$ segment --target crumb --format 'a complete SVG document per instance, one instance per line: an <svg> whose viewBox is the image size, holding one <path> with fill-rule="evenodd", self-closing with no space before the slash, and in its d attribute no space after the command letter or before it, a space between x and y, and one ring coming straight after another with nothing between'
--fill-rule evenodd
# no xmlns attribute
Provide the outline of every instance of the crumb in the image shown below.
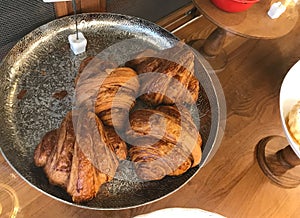
<svg viewBox="0 0 300 218"><path fill-rule="evenodd" d="M67 96L68 92L66 90L62 90L62 91L57 92L52 95L52 97L56 99L61 100Z"/></svg>
<svg viewBox="0 0 300 218"><path fill-rule="evenodd" d="M22 99L25 95L27 92L27 90L25 89L23 89L18 93L17 98L18 99Z"/></svg>
<svg viewBox="0 0 300 218"><path fill-rule="evenodd" d="M41 71L41 75L46 76L47 73L45 71Z"/></svg>

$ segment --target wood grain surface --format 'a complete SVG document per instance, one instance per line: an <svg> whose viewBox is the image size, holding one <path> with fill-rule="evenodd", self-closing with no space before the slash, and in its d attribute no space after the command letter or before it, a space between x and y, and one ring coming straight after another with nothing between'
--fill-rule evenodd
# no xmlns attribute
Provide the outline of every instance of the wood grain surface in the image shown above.
<svg viewBox="0 0 300 218"><path fill-rule="evenodd" d="M77 13L100 12L105 12L106 10L106 0L76 0L76 3ZM61 17L69 15L71 15L74 13L73 9L72 2L58 2L54 3L56 15L56 17Z"/></svg>
<svg viewBox="0 0 300 218"><path fill-rule="evenodd" d="M295 27L288 35L276 40L248 40L238 37L229 37L225 44L229 57L227 68L218 75L224 91L227 105L227 123L224 137L221 146L213 158L193 179L177 192L155 203L133 209L117 211L95 211L73 207L57 201L36 190L25 182L15 173L0 155L0 184L6 184L14 190L19 202L20 210L17 217L42 217L46 218L61 217L71 218L84 217L98 217L126 218L164 208L177 207L199 208L221 214L228 217L300 217L300 205L299 201L300 187L293 189L284 189L270 182L260 169L254 155L255 146L261 138L271 135L284 135L281 125L279 110L279 93L281 84L290 67L300 59L300 46L299 41L300 23L299 20ZM181 39L187 39L204 37L215 27L202 17L174 32ZM2 217L6 217L4 212L10 205L4 192L0 190L0 202L2 206Z"/></svg>

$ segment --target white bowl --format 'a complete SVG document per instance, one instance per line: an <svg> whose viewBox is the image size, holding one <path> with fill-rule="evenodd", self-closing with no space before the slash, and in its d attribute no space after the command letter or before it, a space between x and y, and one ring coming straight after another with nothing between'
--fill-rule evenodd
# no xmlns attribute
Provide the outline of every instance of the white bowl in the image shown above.
<svg viewBox="0 0 300 218"><path fill-rule="evenodd" d="M299 101L300 101L300 59L289 71L285 77L281 86L280 95L280 112L283 128L288 141L290 145L298 157L300 158L300 146L294 139L291 135L289 131L286 123L286 119L288 115L288 114L294 105Z"/></svg>
<svg viewBox="0 0 300 218"><path fill-rule="evenodd" d="M196 208L165 208L167 209L162 209L146 214L139 215L134 217L135 218L162 218L160 217L167 218L176 218L180 217L193 218L200 218L198 217L205 218L224 218L224 216L214 213L200 209Z"/></svg>

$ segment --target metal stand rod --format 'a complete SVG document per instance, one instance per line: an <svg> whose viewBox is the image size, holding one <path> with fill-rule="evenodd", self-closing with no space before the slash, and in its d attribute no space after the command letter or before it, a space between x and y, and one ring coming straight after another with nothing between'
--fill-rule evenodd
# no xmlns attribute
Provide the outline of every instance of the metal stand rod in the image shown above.
<svg viewBox="0 0 300 218"><path fill-rule="evenodd" d="M78 34L78 30L77 15L77 11L76 0L72 0L73 9L74 13L74 17L76 30L76 38L78 41L79 37Z"/></svg>

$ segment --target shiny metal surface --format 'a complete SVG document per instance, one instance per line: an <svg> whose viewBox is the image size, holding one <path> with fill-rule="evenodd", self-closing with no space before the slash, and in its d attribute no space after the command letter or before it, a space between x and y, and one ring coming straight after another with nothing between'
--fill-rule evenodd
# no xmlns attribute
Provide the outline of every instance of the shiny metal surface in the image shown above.
<svg viewBox="0 0 300 218"><path fill-rule="evenodd" d="M3 60L0 65L0 118L1 122L0 131L0 140L1 150L5 158L16 171L23 178L30 184L48 195L66 203L91 209L117 209L134 207L152 202L166 196L181 187L197 173L200 167L196 167L179 177L166 177L159 181L143 182L132 179L131 181L120 180L116 178L102 187L97 197L90 201L79 205L73 203L67 193L62 188L50 185L42 170L34 166L33 159L33 152L40 139L47 131L58 127L65 114L71 109L74 90L74 80L80 63L85 57L97 54L105 48L121 40L134 38L142 41L140 46L137 42L136 47L145 46L151 48L161 49L168 48L176 41L176 37L165 30L150 22L132 17L120 15L102 13L104 14L84 14L78 15L79 31L83 32L88 41L87 52L76 57L70 49L67 38L68 35L74 33L75 25L72 17L67 17L53 21L35 30L19 41ZM209 157L218 138L220 121L219 112L219 104L213 82L206 68L202 67L203 71L198 73L200 78L204 81L197 104L200 113L201 123L200 129L203 139L203 159L200 165L203 165ZM62 99L53 98L53 94L61 91L67 91L67 96Z"/></svg>

